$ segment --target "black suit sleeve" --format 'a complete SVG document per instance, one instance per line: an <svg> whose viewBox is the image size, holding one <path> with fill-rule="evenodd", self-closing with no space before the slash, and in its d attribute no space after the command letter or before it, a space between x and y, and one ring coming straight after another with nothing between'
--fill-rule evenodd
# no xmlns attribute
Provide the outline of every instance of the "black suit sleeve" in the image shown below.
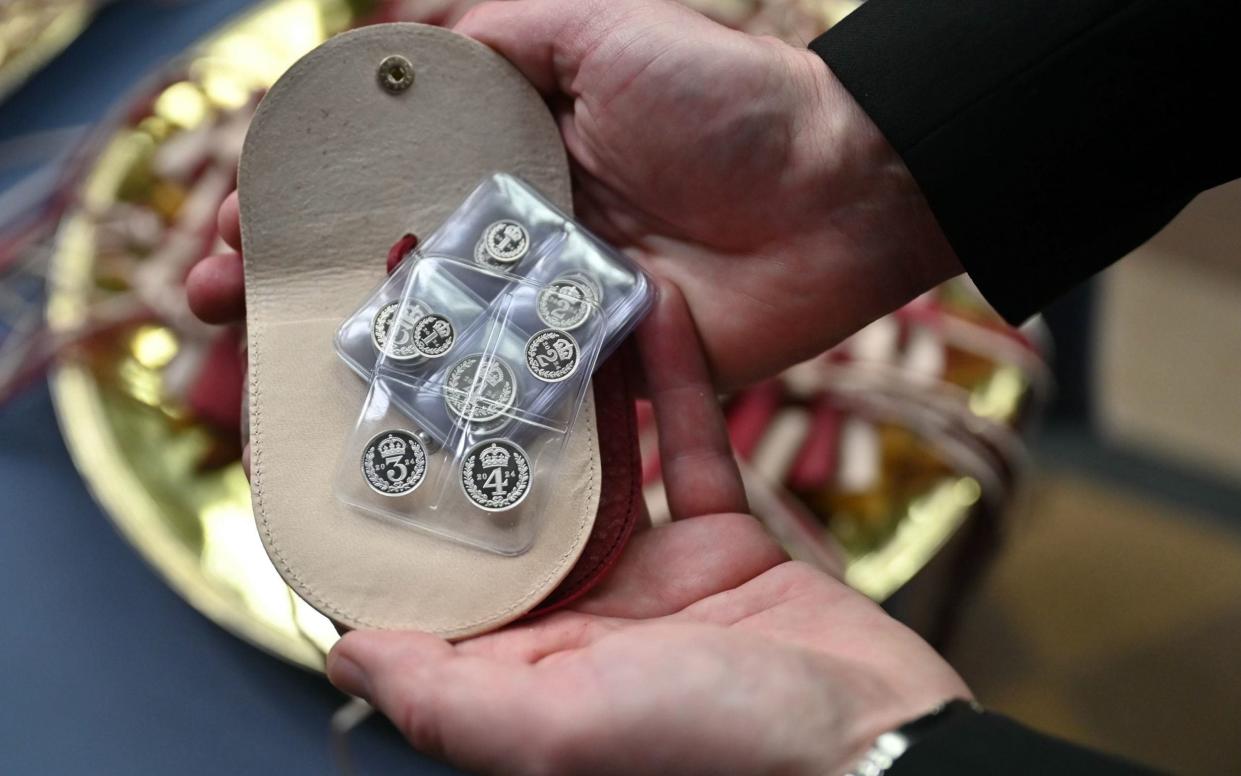
<svg viewBox="0 0 1241 776"><path fill-rule="evenodd" d="M1156 773L1135 765L1074 746L1058 739L1034 733L999 715L986 713L962 715L944 723L909 749L884 776L939 776L944 773L956 776L1050 776L1132 776Z"/></svg>
<svg viewBox="0 0 1241 776"><path fill-rule="evenodd" d="M811 44L904 158L963 265L993 305L1011 321L1020 321L1075 284L1132 250L1161 228L1199 192L1241 175L1241 126L1236 118L1241 88L1237 35L1241 32L1241 4L1232 0L871 0Z"/></svg>

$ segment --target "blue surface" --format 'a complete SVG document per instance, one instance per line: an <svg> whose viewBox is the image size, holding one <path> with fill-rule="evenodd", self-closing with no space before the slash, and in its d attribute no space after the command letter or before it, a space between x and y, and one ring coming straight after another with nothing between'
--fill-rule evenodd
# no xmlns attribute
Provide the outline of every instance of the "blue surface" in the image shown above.
<svg viewBox="0 0 1241 776"><path fill-rule="evenodd" d="M329 715L345 700L321 678L285 665L222 631L171 592L114 530L81 481L60 439L47 390L40 386L0 410L0 591L6 603L0 642L0 774L334 774L328 736ZM196 3L122 2L105 9L83 37L0 108L0 141L28 131L96 122L141 79L240 8L250 5L249 0L212 0ZM358 773L450 774L414 754L385 722L373 720L351 738ZM0 190L13 181L0 177Z"/></svg>
<svg viewBox="0 0 1241 776"><path fill-rule="evenodd" d="M42 386L0 410L0 586L7 603L0 648L0 774L334 774L328 738L328 718L345 699L322 678L281 663L224 632L177 597L115 532L80 480L59 437L48 392ZM384 720L374 719L351 737L351 748L358 773L448 774L452 772L421 759Z"/></svg>
<svg viewBox="0 0 1241 776"><path fill-rule="evenodd" d="M35 75L0 108L0 141L28 132L93 122L105 115L130 88L237 12L257 4L252 0L206 0L177 3L148 0L124 0L104 8L91 23L88 29L60 56Z"/></svg>

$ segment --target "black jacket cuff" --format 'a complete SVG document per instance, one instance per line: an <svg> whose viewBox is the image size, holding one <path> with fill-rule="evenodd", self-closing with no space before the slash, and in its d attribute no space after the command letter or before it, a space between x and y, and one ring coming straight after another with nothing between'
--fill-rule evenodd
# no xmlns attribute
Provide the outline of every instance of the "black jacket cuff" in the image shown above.
<svg viewBox="0 0 1241 776"><path fill-rule="evenodd" d="M955 716L936 726L900 757L884 776L939 776L946 774L969 776L992 774L1007 776L1131 776L1156 772L1124 761L1078 747L1056 738L1036 733L1000 715L983 713Z"/></svg>
<svg viewBox="0 0 1241 776"><path fill-rule="evenodd" d="M1237 67L1228 36L1236 31L1239 4L1193 0L871 0L811 44L903 157L961 262L990 302L1009 320L1018 323L1064 291L1144 242L1200 191L1241 174L1237 123L1231 116Z"/></svg>

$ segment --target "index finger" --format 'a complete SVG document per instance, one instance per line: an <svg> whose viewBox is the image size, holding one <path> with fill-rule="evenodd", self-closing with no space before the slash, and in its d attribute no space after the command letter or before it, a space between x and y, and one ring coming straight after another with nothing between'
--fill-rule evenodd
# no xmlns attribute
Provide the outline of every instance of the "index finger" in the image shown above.
<svg viewBox="0 0 1241 776"><path fill-rule="evenodd" d="M707 514L749 511L744 488L730 443L724 418L693 319L680 289L668 281L660 281L658 299L652 312L637 332L637 340L658 431L660 460L670 512L674 520Z"/></svg>

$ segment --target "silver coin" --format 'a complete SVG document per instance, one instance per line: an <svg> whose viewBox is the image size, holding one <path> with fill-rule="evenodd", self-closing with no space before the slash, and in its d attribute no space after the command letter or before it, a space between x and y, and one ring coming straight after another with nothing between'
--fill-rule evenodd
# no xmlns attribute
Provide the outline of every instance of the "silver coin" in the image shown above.
<svg viewBox="0 0 1241 776"><path fill-rule="evenodd" d="M493 259L504 264L511 264L518 261L525 256L529 249L530 242L529 233L523 225L512 219L504 219L490 224L483 233L482 244L487 254Z"/></svg>
<svg viewBox="0 0 1241 776"><path fill-rule="evenodd" d="M538 317L547 326L562 330L571 330L577 328L588 318L594 304L598 304L599 296L583 279L569 276L561 276L555 280L539 292L536 304Z"/></svg>
<svg viewBox="0 0 1241 776"><path fill-rule="evenodd" d="M414 345L420 354L429 358L438 358L449 352L455 341L455 331L451 321L447 317L434 313L430 313L420 318L413 327L412 336Z"/></svg>
<svg viewBox="0 0 1241 776"><path fill-rule="evenodd" d="M469 422L491 421L505 414L515 404L517 389L515 376L510 366L502 359L494 355L470 354L457 361L449 370L445 379L443 395L447 408L460 419Z"/></svg>
<svg viewBox="0 0 1241 776"><path fill-rule="evenodd" d="M570 377L576 371L580 358L580 349L575 339L565 331L549 328L536 333L526 342L525 355L527 369L537 378L545 382L560 382Z"/></svg>
<svg viewBox="0 0 1241 776"><path fill-rule="evenodd" d="M573 281L585 286L592 292L588 298L597 305L602 304L602 293L598 282L590 275L584 272L578 271L573 271L561 275L556 279Z"/></svg>
<svg viewBox="0 0 1241 776"><path fill-rule="evenodd" d="M414 340L413 333L414 325L430 312L416 302L412 302L406 306L399 324L395 320L401 305L400 301L390 301L381 306L374 315L371 325L371 339L377 350L384 353L390 337L392 341L391 348L386 352L386 356L399 360L410 360L421 355Z"/></svg>
<svg viewBox="0 0 1241 776"><path fill-rule="evenodd" d="M427 470L427 454L424 446L415 433L400 429L391 429L378 434L369 441L363 451L361 465L364 477L369 487L381 495L394 497L404 495L416 489L424 480Z"/></svg>
<svg viewBox="0 0 1241 776"><path fill-rule="evenodd" d="M472 446L464 455L461 466L461 484L467 498L481 509L494 512L510 509L522 502L529 493L532 480L529 457L521 447L508 439L490 439Z"/></svg>
<svg viewBox="0 0 1241 776"><path fill-rule="evenodd" d="M485 421L468 421L458 416L457 421L459 425L468 427L468 437L473 440L485 436L493 436L501 431L512 422L513 418L508 415L501 415L491 420Z"/></svg>
<svg viewBox="0 0 1241 776"><path fill-rule="evenodd" d="M508 269L508 265L493 259L487 251L484 239L480 238L476 244L474 250L474 259L478 264L495 269Z"/></svg>

